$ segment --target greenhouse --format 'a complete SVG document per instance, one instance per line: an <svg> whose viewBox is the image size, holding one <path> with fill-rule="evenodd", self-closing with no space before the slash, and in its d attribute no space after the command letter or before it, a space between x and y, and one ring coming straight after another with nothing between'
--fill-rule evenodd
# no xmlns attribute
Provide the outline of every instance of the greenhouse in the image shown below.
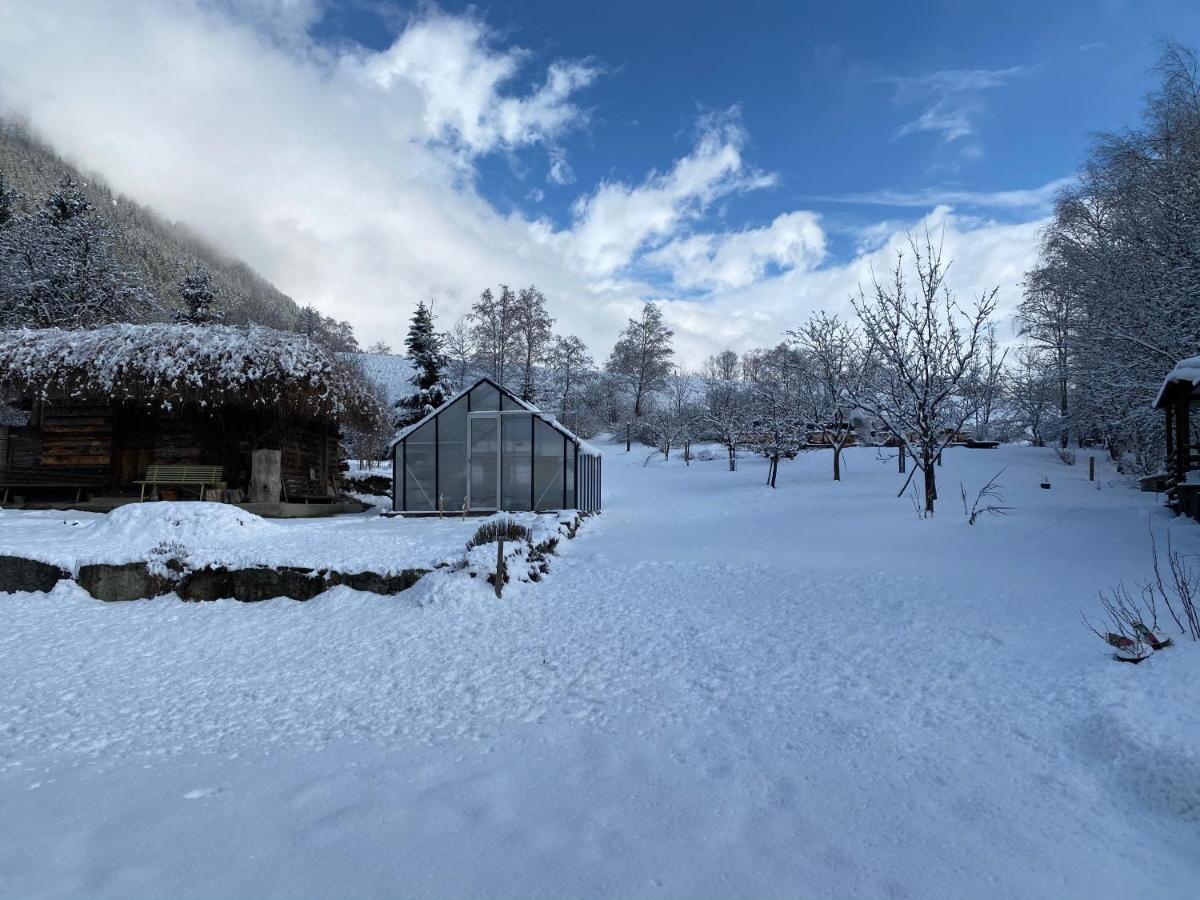
<svg viewBox="0 0 1200 900"><path fill-rule="evenodd" d="M498 511L545 511L571 509L593 512L601 508L601 453L566 429L553 417L518 398L486 377L399 433L394 442L393 509L406 514L487 513Z"/></svg>

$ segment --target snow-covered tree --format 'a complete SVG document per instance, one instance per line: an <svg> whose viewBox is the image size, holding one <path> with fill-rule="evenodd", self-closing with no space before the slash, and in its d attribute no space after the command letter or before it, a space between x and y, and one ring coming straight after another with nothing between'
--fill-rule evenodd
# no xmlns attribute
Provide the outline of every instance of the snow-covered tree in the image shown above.
<svg viewBox="0 0 1200 900"><path fill-rule="evenodd" d="M410 321L410 326L405 342L408 359L415 371L411 379L414 392L396 403L397 414L395 424L398 429L417 421L444 403L450 392L444 378L447 360L442 348L442 338L435 329L432 309L423 302L419 302Z"/></svg>
<svg viewBox="0 0 1200 900"><path fill-rule="evenodd" d="M702 408L702 421L709 435L724 447L728 455L729 471L736 471L736 451L751 425L751 399L749 390L743 385L732 379L708 378L705 384Z"/></svg>
<svg viewBox="0 0 1200 900"><path fill-rule="evenodd" d="M536 379L537 366L545 361L545 355L552 339L552 327L555 320L546 311L546 298L534 285L518 291L514 310L516 331L515 338L516 349L521 372L519 395L523 401L534 402L537 390Z"/></svg>
<svg viewBox="0 0 1200 900"><path fill-rule="evenodd" d="M794 459L805 446L807 435L805 418L803 414L798 376L801 368L796 351L784 343L773 349L757 354L750 394L751 399L750 416L751 422L744 437L744 444L769 460L767 483L770 487L775 488L780 461Z"/></svg>
<svg viewBox="0 0 1200 900"><path fill-rule="evenodd" d="M476 353L472 333L471 320L466 316L460 316L445 334L443 347L448 359L447 379L454 392L463 390Z"/></svg>
<svg viewBox="0 0 1200 900"><path fill-rule="evenodd" d="M310 304L300 308L294 331L305 335L329 352L336 353L352 353L360 350L352 327L348 321L339 321L324 315Z"/></svg>
<svg viewBox="0 0 1200 900"><path fill-rule="evenodd" d="M932 515L937 497L935 463L938 456L976 411L979 401L970 384L990 316L995 309L997 289L983 292L972 307L965 309L958 304L946 282L947 262L943 262L941 249L927 232L921 244L910 236L911 268L905 264L904 253L898 253L896 266L886 283L874 278L869 292L861 288L853 304L862 327L862 377L852 385L854 403L875 417L902 442L918 464L924 480L924 511Z"/></svg>
<svg viewBox="0 0 1200 900"><path fill-rule="evenodd" d="M1001 345L997 337L997 326L989 322L985 327L980 350L969 378L967 391L971 393L976 408L972 418L974 437L979 440L990 440L994 418L1002 401L1005 366L1008 355L1008 348Z"/></svg>
<svg viewBox="0 0 1200 900"><path fill-rule="evenodd" d="M86 198L79 184L65 176L56 188L30 213L13 215L10 203L7 223L0 231L0 325L79 328L109 322L142 320L162 316L161 303L147 291L136 274L118 263L113 252L111 227Z"/></svg>
<svg viewBox="0 0 1200 900"><path fill-rule="evenodd" d="M507 285L501 285L500 293L496 295L490 289L485 289L477 302L473 305L469 316L471 323L471 338L475 351L475 362L494 382L510 389L511 367L518 353L519 331L517 296Z"/></svg>
<svg viewBox="0 0 1200 900"><path fill-rule="evenodd" d="M367 354L378 355L388 355L392 353L392 348L386 341L379 340L367 347L365 351Z"/></svg>
<svg viewBox="0 0 1200 900"><path fill-rule="evenodd" d="M17 206L21 199L21 195L9 186L3 173L0 171L0 228L4 227L10 223L17 214Z"/></svg>
<svg viewBox="0 0 1200 900"><path fill-rule="evenodd" d="M703 375L706 379L713 380L732 381L737 378L740 366L740 360L737 354L732 350L727 349L711 356L706 360L703 369Z"/></svg>
<svg viewBox="0 0 1200 900"><path fill-rule="evenodd" d="M547 354L547 366L549 378L548 390L551 401L556 405L559 419L569 427L574 427L576 417L576 401L585 381L589 378L594 368L594 363L583 341L574 335L556 337Z"/></svg>
<svg viewBox="0 0 1200 900"><path fill-rule="evenodd" d="M690 461L689 449L700 414L696 401L696 378L685 371L675 371L665 377L660 393L653 402L644 421L644 428L654 446L668 459L672 447L683 446L685 453L685 461Z"/></svg>
<svg viewBox="0 0 1200 900"><path fill-rule="evenodd" d="M209 324L220 322L223 316L216 308L216 297L209 270L202 266L197 266L179 282L179 293L184 307L176 313L176 320L183 323L196 324Z"/></svg>
<svg viewBox="0 0 1200 900"><path fill-rule="evenodd" d="M849 325L823 311L812 315L802 327L789 333L795 346L801 351L798 363L800 367L798 388L803 411L833 450L833 480L841 481L841 457L843 449L853 440L854 434L849 418L850 409L851 381L858 376L861 366L854 334Z"/></svg>
<svg viewBox="0 0 1200 900"><path fill-rule="evenodd" d="M638 319L630 318L619 337L607 363L607 371L625 379L632 397L633 417L641 417L643 410L643 404L648 395L661 387L672 370L671 359L674 353L672 346L673 331L665 325L660 307L651 302L646 302Z"/></svg>
<svg viewBox="0 0 1200 900"><path fill-rule="evenodd" d="M1004 402L1009 411L1015 426L1028 432L1035 446L1043 446L1047 438L1047 425L1056 426L1056 402L1058 398L1058 379L1055 365L1050 358L1050 352L1030 342L1018 347L1003 375L1002 382Z"/></svg>

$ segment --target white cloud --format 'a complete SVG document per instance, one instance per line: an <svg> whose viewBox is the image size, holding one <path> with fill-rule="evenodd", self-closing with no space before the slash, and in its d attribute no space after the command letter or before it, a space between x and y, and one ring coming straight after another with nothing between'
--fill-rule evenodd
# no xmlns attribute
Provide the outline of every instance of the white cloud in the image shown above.
<svg viewBox="0 0 1200 900"><path fill-rule="evenodd" d="M300 5L285 30L296 39L290 44L249 16L209 3L61 0L8 7L0 34L0 107L24 115L61 153L108 178L117 190L201 231L223 250L244 260L293 297L353 323L362 337L400 345L413 302L430 298L447 325L488 285L537 283L550 299L561 329L581 335L603 359L625 319L645 299L664 298L683 361L693 363L726 346L739 350L773 342L816 307L839 308L891 241L880 233L882 248L837 265L821 260L825 237L812 213L788 209L767 226L720 233L704 217L721 198L773 183L746 160L747 137L734 116L709 118L682 158L638 179L606 181L582 192L568 227L497 211L475 190L474 154L539 144L552 154L558 136L583 120L571 99L582 78L558 64L530 92L513 91L515 66L534 68L530 53L504 47L474 19L432 14L413 20L388 51L335 57L296 38L317 13ZM1014 226L969 220L938 210L962 290L1002 282L1010 299L1036 248L1037 222ZM676 301L636 276L654 265L666 266L678 284L704 293ZM430 48L436 45L454 58L449 63Z"/></svg>
<svg viewBox="0 0 1200 900"><path fill-rule="evenodd" d="M549 66L542 84L529 95L517 96L502 92L521 70L527 54L519 49L495 49L495 38L481 21L470 16L454 16L437 12L411 22L389 49L379 53L364 52L350 62L351 68L385 91L417 91L421 94L423 120L429 133L436 138L460 145L471 154L485 153L500 147L518 147L552 140L583 120L583 112L570 101L573 95L597 78L598 68L585 61L556 61ZM557 165L560 172L565 158Z"/></svg>
<svg viewBox="0 0 1200 900"><path fill-rule="evenodd" d="M896 86L894 101L900 105L921 105L926 106L918 116L902 125L895 134L898 138L921 132L931 132L939 134L944 142L953 142L975 134L977 129L976 120L984 110L983 93L1002 87L1031 71L1025 67L1017 66L1004 69L944 70L913 77L890 77L881 80ZM978 153L978 148L974 147L973 152Z"/></svg>
<svg viewBox="0 0 1200 900"><path fill-rule="evenodd" d="M733 113L705 120L698 142L691 153L677 161L668 173L652 173L636 187L620 182L606 182L575 203L573 224L569 236L557 235L561 244L566 246L585 272L592 276L609 276L629 265L637 252L650 242L670 237L684 224L696 218L718 198L736 192L752 190L774 184L774 177L747 167L741 154L747 137Z"/></svg>
<svg viewBox="0 0 1200 900"><path fill-rule="evenodd" d="M1059 192L1076 182L1072 176L1053 180L1037 188L990 191L980 191L941 187L930 188L918 191L898 191L889 189L836 196L810 197L806 199L841 203L904 207L932 208L941 205L966 206L996 209L1021 209L1044 210L1051 206Z"/></svg>
<svg viewBox="0 0 1200 900"><path fill-rule="evenodd" d="M724 234L698 234L673 241L644 257L644 264L670 271L677 286L684 289L700 288L710 290L741 288L760 280L771 266L784 270L815 267L825 255L825 236L814 213L799 211L779 215L769 226Z"/></svg>

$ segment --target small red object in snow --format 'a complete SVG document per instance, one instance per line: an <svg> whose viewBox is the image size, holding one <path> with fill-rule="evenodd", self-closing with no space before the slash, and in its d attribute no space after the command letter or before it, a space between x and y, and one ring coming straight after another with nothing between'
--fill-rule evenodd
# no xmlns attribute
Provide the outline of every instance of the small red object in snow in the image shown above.
<svg viewBox="0 0 1200 900"><path fill-rule="evenodd" d="M1114 647L1123 648L1134 647L1135 641L1125 636L1119 634L1107 633L1105 637L1107 642Z"/></svg>

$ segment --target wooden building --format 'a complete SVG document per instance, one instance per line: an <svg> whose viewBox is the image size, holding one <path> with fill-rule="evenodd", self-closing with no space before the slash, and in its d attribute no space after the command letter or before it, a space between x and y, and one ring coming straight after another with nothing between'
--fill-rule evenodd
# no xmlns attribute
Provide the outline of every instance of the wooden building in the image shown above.
<svg viewBox="0 0 1200 900"><path fill-rule="evenodd" d="M601 454L554 419L485 377L400 432L393 442L393 508L398 512L412 514L579 509L594 512L601 509Z"/></svg>
<svg viewBox="0 0 1200 900"><path fill-rule="evenodd" d="M1191 412L1198 402L1197 388L1200 384L1200 356L1180 361L1167 376L1154 402L1154 408L1163 410L1166 457L1165 484L1168 505L1178 511L1200 519L1200 437Z"/></svg>
<svg viewBox="0 0 1200 900"><path fill-rule="evenodd" d="M11 483L28 482L30 493L60 485L102 494L136 493L135 485L152 465L202 464L222 467L225 486L235 492L249 483L253 450L278 450L284 480L333 493L341 468L339 441L341 426L370 427L382 412L372 392L352 370L301 335L252 326L248 328L215 325L125 324L77 331L54 329L0 332L0 396L8 399L0 423L0 477Z"/></svg>

